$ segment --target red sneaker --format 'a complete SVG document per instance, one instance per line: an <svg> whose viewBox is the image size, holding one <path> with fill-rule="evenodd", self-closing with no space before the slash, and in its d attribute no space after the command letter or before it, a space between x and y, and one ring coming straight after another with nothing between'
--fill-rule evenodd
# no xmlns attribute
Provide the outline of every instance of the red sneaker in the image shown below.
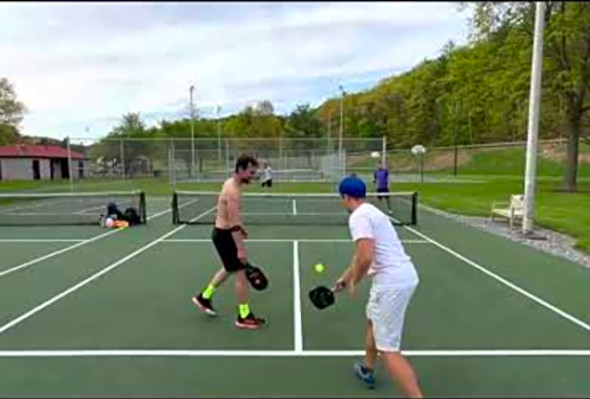
<svg viewBox="0 0 590 399"><path fill-rule="evenodd" d="M261 318L255 317L251 311L245 318L240 318L239 314L235 323L236 327L246 329L257 329L266 324L265 319Z"/></svg>

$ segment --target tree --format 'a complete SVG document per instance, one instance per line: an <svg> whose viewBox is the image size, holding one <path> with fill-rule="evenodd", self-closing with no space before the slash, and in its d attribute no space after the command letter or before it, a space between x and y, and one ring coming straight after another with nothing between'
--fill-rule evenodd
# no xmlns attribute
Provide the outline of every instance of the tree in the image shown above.
<svg viewBox="0 0 590 399"><path fill-rule="evenodd" d="M291 147L296 156L302 153L306 154L309 159L315 150L322 152L327 151L319 148L317 140L312 140L319 138L323 135L323 124L309 104L299 104L296 108L288 117L285 126L285 132L287 137L291 139L296 139L292 143Z"/></svg>
<svg viewBox="0 0 590 399"><path fill-rule="evenodd" d="M23 103L17 100L16 94L13 85L5 78L0 78L0 145L4 145L11 144L18 140L19 136L18 126L22 120L26 109Z"/></svg>
<svg viewBox="0 0 590 399"><path fill-rule="evenodd" d="M304 104L300 105L297 105L295 110L289 115L286 125L286 132L289 137L298 138L319 138L323 133L323 125L316 115L316 114L309 104Z"/></svg>
<svg viewBox="0 0 590 399"><path fill-rule="evenodd" d="M258 115L263 116L270 116L274 115L274 107L271 101L269 100L264 100L257 103L256 108L255 110Z"/></svg>
<svg viewBox="0 0 590 399"><path fill-rule="evenodd" d="M139 113L128 113L123 116L120 124L115 127L110 134L112 136L137 137L142 135L145 131L145 126L141 118Z"/></svg>
<svg viewBox="0 0 590 399"><path fill-rule="evenodd" d="M123 116L120 123L113 128L106 138L102 140L91 148L91 154L92 158L97 159L101 158L107 163L111 163L114 165L121 165L125 175L132 175L137 171L142 172L140 165L157 149L157 143L146 141L136 140L143 138L149 137L154 130L147 130L143 121L139 113L128 113Z"/></svg>
<svg viewBox="0 0 590 399"><path fill-rule="evenodd" d="M573 192L577 191L577 179L579 142L582 135L584 117L589 109L588 90L590 86L590 4L583 2L546 2L545 56L544 65L544 87L550 89L561 101L563 108L563 122L568 140L565 170L563 177L563 186L566 191ZM505 28L528 33L530 38L528 46L532 46L532 28L534 24L534 3L524 2L511 3L483 2L475 6L473 28L479 38L487 38Z"/></svg>
<svg viewBox="0 0 590 399"><path fill-rule="evenodd" d="M13 144L19 139L19 135L18 130L15 126L7 124L0 124L0 146L4 146Z"/></svg>

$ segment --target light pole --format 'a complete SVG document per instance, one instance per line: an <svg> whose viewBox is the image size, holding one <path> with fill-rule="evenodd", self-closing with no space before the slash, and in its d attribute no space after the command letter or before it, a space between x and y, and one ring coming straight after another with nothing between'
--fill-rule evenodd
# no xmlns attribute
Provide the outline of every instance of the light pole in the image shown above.
<svg viewBox="0 0 590 399"><path fill-rule="evenodd" d="M536 3L535 27L534 36L530 92L527 146L525 176L524 199L524 211L522 223L522 231L523 235L528 236L533 235L533 222L535 202L536 178L536 165L540 108L541 104L543 45L545 3L540 1Z"/></svg>
<svg viewBox="0 0 590 399"><path fill-rule="evenodd" d="M221 106L219 105L218 104L216 108L217 118L217 128L218 148L218 160L221 160L221 137L220 120L220 116Z"/></svg>
<svg viewBox="0 0 590 399"><path fill-rule="evenodd" d="M425 147L421 145L416 145L412 147L411 152L414 156L419 157L420 166L420 170L421 182L422 184L424 181L424 155L426 151Z"/></svg>
<svg viewBox="0 0 590 399"><path fill-rule="evenodd" d="M339 156L341 164L341 169L344 165L343 164L343 107L344 97L346 93L345 92L342 85L338 85L341 92L340 111L340 119L339 140Z"/></svg>
<svg viewBox="0 0 590 399"><path fill-rule="evenodd" d="M190 115L191 137L191 169L190 167L191 173L191 179L194 175L195 161L195 156L194 133L194 118L193 97L193 93L195 88L192 84L189 89L190 103Z"/></svg>
<svg viewBox="0 0 590 399"><path fill-rule="evenodd" d="M328 113L328 146L327 153L330 154L332 153L331 132L332 122L332 110L333 109L329 108Z"/></svg>

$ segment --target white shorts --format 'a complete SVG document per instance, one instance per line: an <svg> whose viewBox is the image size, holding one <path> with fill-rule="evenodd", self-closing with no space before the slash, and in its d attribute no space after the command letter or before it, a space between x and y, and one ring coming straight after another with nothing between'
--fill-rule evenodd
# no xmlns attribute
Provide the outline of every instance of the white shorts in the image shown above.
<svg viewBox="0 0 590 399"><path fill-rule="evenodd" d="M398 352L400 348L405 315L405 312L416 288L417 284L404 287L371 287L369 300L366 307L366 318L372 322L374 339L376 344L377 350L387 352Z"/></svg>

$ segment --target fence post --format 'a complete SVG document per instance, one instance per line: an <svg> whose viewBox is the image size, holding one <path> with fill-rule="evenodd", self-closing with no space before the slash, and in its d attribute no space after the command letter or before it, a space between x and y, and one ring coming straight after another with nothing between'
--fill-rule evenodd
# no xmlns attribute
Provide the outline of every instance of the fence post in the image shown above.
<svg viewBox="0 0 590 399"><path fill-rule="evenodd" d="M175 143L174 139L171 139L171 171L172 185L175 189L176 185L176 169L175 148Z"/></svg>
<svg viewBox="0 0 590 399"><path fill-rule="evenodd" d="M168 165L169 183L171 186L173 181L172 178L172 165L171 140L173 139L169 139L167 149Z"/></svg>
<svg viewBox="0 0 590 399"><path fill-rule="evenodd" d="M280 169L284 170L286 169L285 164L283 157L283 141L282 132L281 135L279 138L279 159Z"/></svg>
<svg viewBox="0 0 590 399"><path fill-rule="evenodd" d="M454 152L453 171L453 175L456 176L458 172L458 147L456 143L455 144L454 148Z"/></svg>
<svg viewBox="0 0 590 399"><path fill-rule="evenodd" d="M122 180L125 180L125 166L124 147L123 140L121 137L120 142L120 153L122 169L121 170L121 174Z"/></svg>
<svg viewBox="0 0 590 399"><path fill-rule="evenodd" d="M229 145L229 141L226 137L225 142L225 169L226 177L229 178L231 174L230 163L230 154Z"/></svg>
<svg viewBox="0 0 590 399"><path fill-rule="evenodd" d="M69 136L66 138L67 142L67 148L68 166L69 174L70 192L74 192L73 172L72 163L71 148L70 137Z"/></svg>
<svg viewBox="0 0 590 399"><path fill-rule="evenodd" d="M388 137L384 136L382 138L382 164L385 168L387 164L387 155L386 157L387 151L387 138Z"/></svg>

